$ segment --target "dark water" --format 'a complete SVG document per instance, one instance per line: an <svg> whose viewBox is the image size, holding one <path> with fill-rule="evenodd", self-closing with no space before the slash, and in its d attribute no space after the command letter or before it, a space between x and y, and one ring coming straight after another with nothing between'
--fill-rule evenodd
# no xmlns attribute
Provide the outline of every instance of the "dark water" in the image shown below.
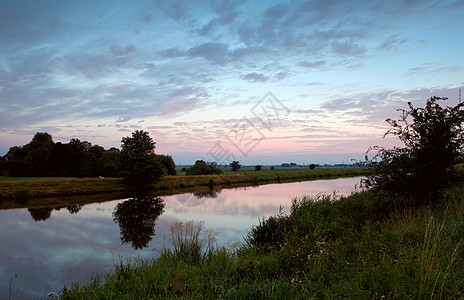
<svg viewBox="0 0 464 300"><path fill-rule="evenodd" d="M331 193L335 190L342 194L351 192L360 181L360 177L258 186L236 189L227 189L212 193L196 194L181 194L169 196L121 199L107 202L61 208L0 210L0 299L16 298L46 298L49 292L59 292L68 281L86 281L91 274L111 270L113 265L119 261L121 257L133 256L150 257L158 255L162 247L171 247L170 226L176 220L184 221L197 220L204 221L204 227L216 231L217 244L230 246L236 243L243 243L243 237L251 226L258 224L258 220L278 213L281 205L287 211L294 197L305 195L314 195L322 192Z"/></svg>

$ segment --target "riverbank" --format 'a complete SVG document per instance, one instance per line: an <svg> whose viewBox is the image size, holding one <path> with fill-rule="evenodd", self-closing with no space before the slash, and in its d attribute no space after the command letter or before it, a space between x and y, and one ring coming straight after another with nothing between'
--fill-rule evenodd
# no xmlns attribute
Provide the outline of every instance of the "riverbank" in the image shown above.
<svg viewBox="0 0 464 300"><path fill-rule="evenodd" d="M289 215L276 215L250 229L246 239L248 245L239 249L215 248L212 240L202 244L200 237L202 230L200 223L175 223L172 227L173 250L165 250L160 257L151 259L128 258L117 264L113 272L95 275L86 283L73 283L59 293L59 299L107 298L130 299L175 298L197 299L202 298L263 298L267 299L298 298L304 299L335 298L365 299L422 298L439 298L452 299L461 298L464 292L464 185L446 190L434 206L411 207L408 199L398 195L375 191L365 191L348 197L336 198L328 196L295 199Z"/></svg>
<svg viewBox="0 0 464 300"><path fill-rule="evenodd" d="M226 187L235 187L280 182L289 182L346 177L362 176L368 174L369 169L363 168L324 168L312 170L304 168L276 168L275 170L267 169L256 171L249 169L243 169L236 173L225 171L223 175L210 175L188 176L182 174L175 176L163 176L161 180L153 184L149 189L154 193L161 195L167 195L185 192L193 192L200 188L218 189ZM0 177L0 208L24 207L27 200L39 198L54 198L58 197L130 192L129 188L125 186L123 180L119 178L42 178Z"/></svg>

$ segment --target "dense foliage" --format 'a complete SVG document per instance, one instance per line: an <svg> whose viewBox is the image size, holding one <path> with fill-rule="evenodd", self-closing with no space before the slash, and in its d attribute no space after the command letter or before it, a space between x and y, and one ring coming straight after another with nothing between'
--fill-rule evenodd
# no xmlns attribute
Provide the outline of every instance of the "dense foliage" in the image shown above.
<svg viewBox="0 0 464 300"><path fill-rule="evenodd" d="M121 151L117 148L112 148L105 150L102 146L94 145L87 141L82 141L75 138L71 139L69 143L54 142L50 134L40 132L35 134L31 142L23 146L15 146L11 147L6 155L0 158L0 175L16 176L55 176L88 177L121 177L123 174ZM162 175L176 175L175 164L173 158L169 155L155 155L157 179L160 171ZM125 157L125 162L130 163L124 169L125 175L131 167L132 162ZM126 150L130 148L128 143Z"/></svg>
<svg viewBox="0 0 464 300"><path fill-rule="evenodd" d="M159 160L163 167L163 173L166 175L177 175L176 169L175 168L176 166L172 157L173 156L167 155L157 155L158 160Z"/></svg>
<svg viewBox="0 0 464 300"><path fill-rule="evenodd" d="M122 172L122 176L128 184L141 187L160 179L163 174L163 167L154 152L155 147L155 143L149 135L149 133L142 130L137 130L133 132L131 137L124 137L122 140L121 160Z"/></svg>
<svg viewBox="0 0 464 300"><path fill-rule="evenodd" d="M23 146L15 146L10 148L8 152L2 159L2 165L7 174L11 176L62 176L85 177L95 177L99 176L112 177L116 177L120 176L120 162L119 160L120 152L117 148L113 148L106 150L102 147L98 145L93 145L89 142L73 138L69 143L53 142L51 134L45 133L36 133L31 142Z"/></svg>
<svg viewBox="0 0 464 300"><path fill-rule="evenodd" d="M201 175L218 174L222 174L222 170L217 166L217 163L213 162L206 162L202 160L197 160L193 166L186 169L186 175Z"/></svg>
<svg viewBox="0 0 464 300"><path fill-rule="evenodd" d="M404 147L385 148L377 146L370 148L368 152L373 150L378 152L373 159L367 161L374 168L374 173L368 176L364 182L364 186L405 193L412 195L418 199L434 199L441 190L455 183L458 178L453 166L463 154L464 130L463 126L464 118L464 103L460 102L454 106L441 106L437 101L444 101L448 98L433 97L428 100L424 108L415 108L409 103L409 110L401 110L402 114L400 120L386 119L392 128L384 135L392 134L397 137L404 143Z"/></svg>

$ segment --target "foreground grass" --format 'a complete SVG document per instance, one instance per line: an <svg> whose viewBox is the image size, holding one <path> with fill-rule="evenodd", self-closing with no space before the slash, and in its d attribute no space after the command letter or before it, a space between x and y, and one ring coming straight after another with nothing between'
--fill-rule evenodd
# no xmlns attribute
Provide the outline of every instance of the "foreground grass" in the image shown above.
<svg viewBox="0 0 464 300"><path fill-rule="evenodd" d="M232 299L243 298L281 299L290 298L312 299L329 298L370 299L394 299L401 298L414 299L429 298L462 299L464 294L464 186L448 189L435 206L411 207L406 199L396 195L372 191L363 192L339 199L335 196L295 199L289 215L280 215L264 220L257 226L251 229L246 239L248 245L240 249L213 248L210 239L204 248L199 237L202 227L194 224L184 224L185 230L178 224L173 227L174 248L163 252L160 257L151 259L129 258L116 265L114 272L97 275L84 284L72 283L58 295L60 299L128 299L185 298L189 299L218 298Z"/></svg>

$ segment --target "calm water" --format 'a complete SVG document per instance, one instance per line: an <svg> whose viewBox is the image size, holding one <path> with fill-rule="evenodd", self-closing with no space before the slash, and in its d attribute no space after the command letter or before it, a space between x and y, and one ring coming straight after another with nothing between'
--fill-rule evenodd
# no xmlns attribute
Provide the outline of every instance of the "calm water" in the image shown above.
<svg viewBox="0 0 464 300"><path fill-rule="evenodd" d="M312 195L323 192L331 193L335 190L342 194L351 192L360 181L360 177L281 184L274 184L236 189L227 189L210 194L199 195L189 194L144 198L131 198L65 208L0 210L0 298L18 295L27 298L45 298L49 292L61 290L65 282L88 279L92 273L109 270L122 257L136 255L147 257L157 255L164 246L171 246L170 225L176 220L184 221L195 220L204 221L204 227L215 231L218 245L231 245L238 242L243 244L243 237L251 226L258 224L258 220L278 213L282 204L287 212L292 200L295 196ZM10 286L14 292L9 294Z"/></svg>

